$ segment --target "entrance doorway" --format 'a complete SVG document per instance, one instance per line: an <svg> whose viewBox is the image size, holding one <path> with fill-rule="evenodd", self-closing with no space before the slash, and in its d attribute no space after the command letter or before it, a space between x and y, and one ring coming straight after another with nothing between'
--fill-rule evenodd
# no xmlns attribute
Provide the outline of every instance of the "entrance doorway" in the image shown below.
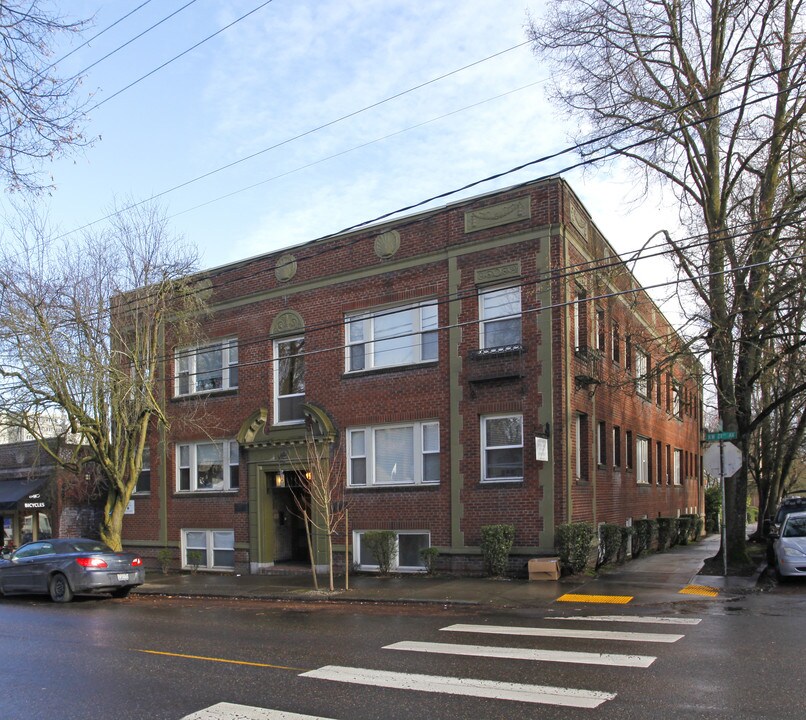
<svg viewBox="0 0 806 720"><path fill-rule="evenodd" d="M305 525L297 500L304 496L297 472L287 471L282 474L284 478L283 483L271 489L274 520L274 563L302 563L307 566L310 561Z"/></svg>

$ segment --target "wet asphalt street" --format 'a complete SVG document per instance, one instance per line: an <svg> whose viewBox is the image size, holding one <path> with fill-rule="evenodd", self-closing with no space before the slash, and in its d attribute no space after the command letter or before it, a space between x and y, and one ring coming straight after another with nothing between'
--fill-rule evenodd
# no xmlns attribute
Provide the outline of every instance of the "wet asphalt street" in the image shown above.
<svg viewBox="0 0 806 720"><path fill-rule="evenodd" d="M0 599L0 650L5 676L0 708L2 720L116 718L270 720L303 716L341 720L424 718L665 718L803 718L804 672L802 648L806 619L806 583L768 584L747 592L669 602L652 596L623 606L588 603L544 603L536 607L492 608L476 605L338 603L330 604L262 600L185 598L142 595L123 600L89 598L61 606L32 597Z"/></svg>

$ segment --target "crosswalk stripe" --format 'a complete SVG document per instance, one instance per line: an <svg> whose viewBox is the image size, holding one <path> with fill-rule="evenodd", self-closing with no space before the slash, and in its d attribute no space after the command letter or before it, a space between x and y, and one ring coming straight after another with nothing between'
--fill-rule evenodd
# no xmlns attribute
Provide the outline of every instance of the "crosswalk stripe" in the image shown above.
<svg viewBox="0 0 806 720"><path fill-rule="evenodd" d="M697 625L701 622L700 618L661 617L643 616L617 615L595 616L581 616L546 616L546 620L609 622L625 622L643 624L691 625Z"/></svg>
<svg viewBox="0 0 806 720"><path fill-rule="evenodd" d="M612 693L579 689L544 686L473 679L424 675L337 666L326 666L302 674L303 677L399 689L533 703L585 708L594 708L617 696Z"/></svg>
<svg viewBox="0 0 806 720"><path fill-rule="evenodd" d="M571 663L579 664L645 668L650 666L656 658L651 656L563 651L470 645L408 641L403 641L387 646L383 649L389 649L430 653L492 658Z"/></svg>
<svg viewBox="0 0 806 720"><path fill-rule="evenodd" d="M636 642L647 642L672 643L682 639L683 635L660 633L644 633L611 631L581 630L561 628L520 627L465 624L456 624L441 629L442 631L463 632L540 637L554 637L567 638L612 640Z"/></svg>
<svg viewBox="0 0 806 720"><path fill-rule="evenodd" d="M304 715L295 713L262 708L225 702L221 702L197 712L183 717L182 720L330 720L324 717Z"/></svg>

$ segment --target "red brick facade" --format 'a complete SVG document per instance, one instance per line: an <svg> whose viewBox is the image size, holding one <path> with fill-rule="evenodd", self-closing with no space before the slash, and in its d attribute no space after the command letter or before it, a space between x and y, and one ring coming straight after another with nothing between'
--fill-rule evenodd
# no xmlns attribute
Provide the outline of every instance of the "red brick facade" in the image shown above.
<svg viewBox="0 0 806 720"><path fill-rule="evenodd" d="M204 324L207 342L237 341L237 387L218 386L176 397L177 351L167 339L165 396L171 425L151 433L151 491L135 494L135 512L125 518L124 543L153 558L165 546L186 565L183 529L232 532L235 568L256 571L277 561L290 523L286 499L273 485L275 473L297 469L289 454L304 426L281 423L274 405L277 383L276 340L304 338L302 400L315 409L354 474L345 492L352 532L382 529L414 532L417 540L439 548L443 566L457 569L477 567L482 525L504 523L515 525L515 554L553 554L554 530L559 523L580 520L622 523L635 519L702 511L699 450L700 398L696 364L681 351L677 335L598 232L565 182L552 179L485 195L394 222L320 240L204 273L211 312ZM239 438L237 487L187 489L177 476L179 445ZM385 313L396 311L422 325L403 338L400 362L379 361ZM495 290L519 301L520 311L501 320ZM378 459L388 445L401 453L388 480ZM350 338L348 320L374 334L375 343ZM536 460L536 440L548 433L548 461ZM439 433L438 476L430 449ZM381 367L351 366L353 351L364 361ZM376 458L360 454L374 437ZM414 442L413 456L400 450L403 439ZM434 333L424 329L436 307ZM337 551L344 551L344 536L337 538ZM662 452L658 476L657 442Z"/></svg>

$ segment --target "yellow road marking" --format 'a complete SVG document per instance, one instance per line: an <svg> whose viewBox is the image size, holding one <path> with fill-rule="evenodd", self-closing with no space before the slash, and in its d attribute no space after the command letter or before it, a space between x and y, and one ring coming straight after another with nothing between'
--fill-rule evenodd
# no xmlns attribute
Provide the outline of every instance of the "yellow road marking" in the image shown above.
<svg viewBox="0 0 806 720"><path fill-rule="evenodd" d="M596 603L619 604L628 604L633 598L633 596L598 595L576 594L565 594L556 599L557 602L581 602Z"/></svg>
<svg viewBox="0 0 806 720"><path fill-rule="evenodd" d="M717 589L709 586L699 585L687 585L679 591L679 594L684 594L697 595L711 597L717 597L719 593Z"/></svg>
<svg viewBox="0 0 806 720"><path fill-rule="evenodd" d="M267 668L288 670L302 672L307 671L307 668L300 668L278 665L254 662L202 656L150 650L136 649L133 651L148 654L205 661Z"/></svg>

